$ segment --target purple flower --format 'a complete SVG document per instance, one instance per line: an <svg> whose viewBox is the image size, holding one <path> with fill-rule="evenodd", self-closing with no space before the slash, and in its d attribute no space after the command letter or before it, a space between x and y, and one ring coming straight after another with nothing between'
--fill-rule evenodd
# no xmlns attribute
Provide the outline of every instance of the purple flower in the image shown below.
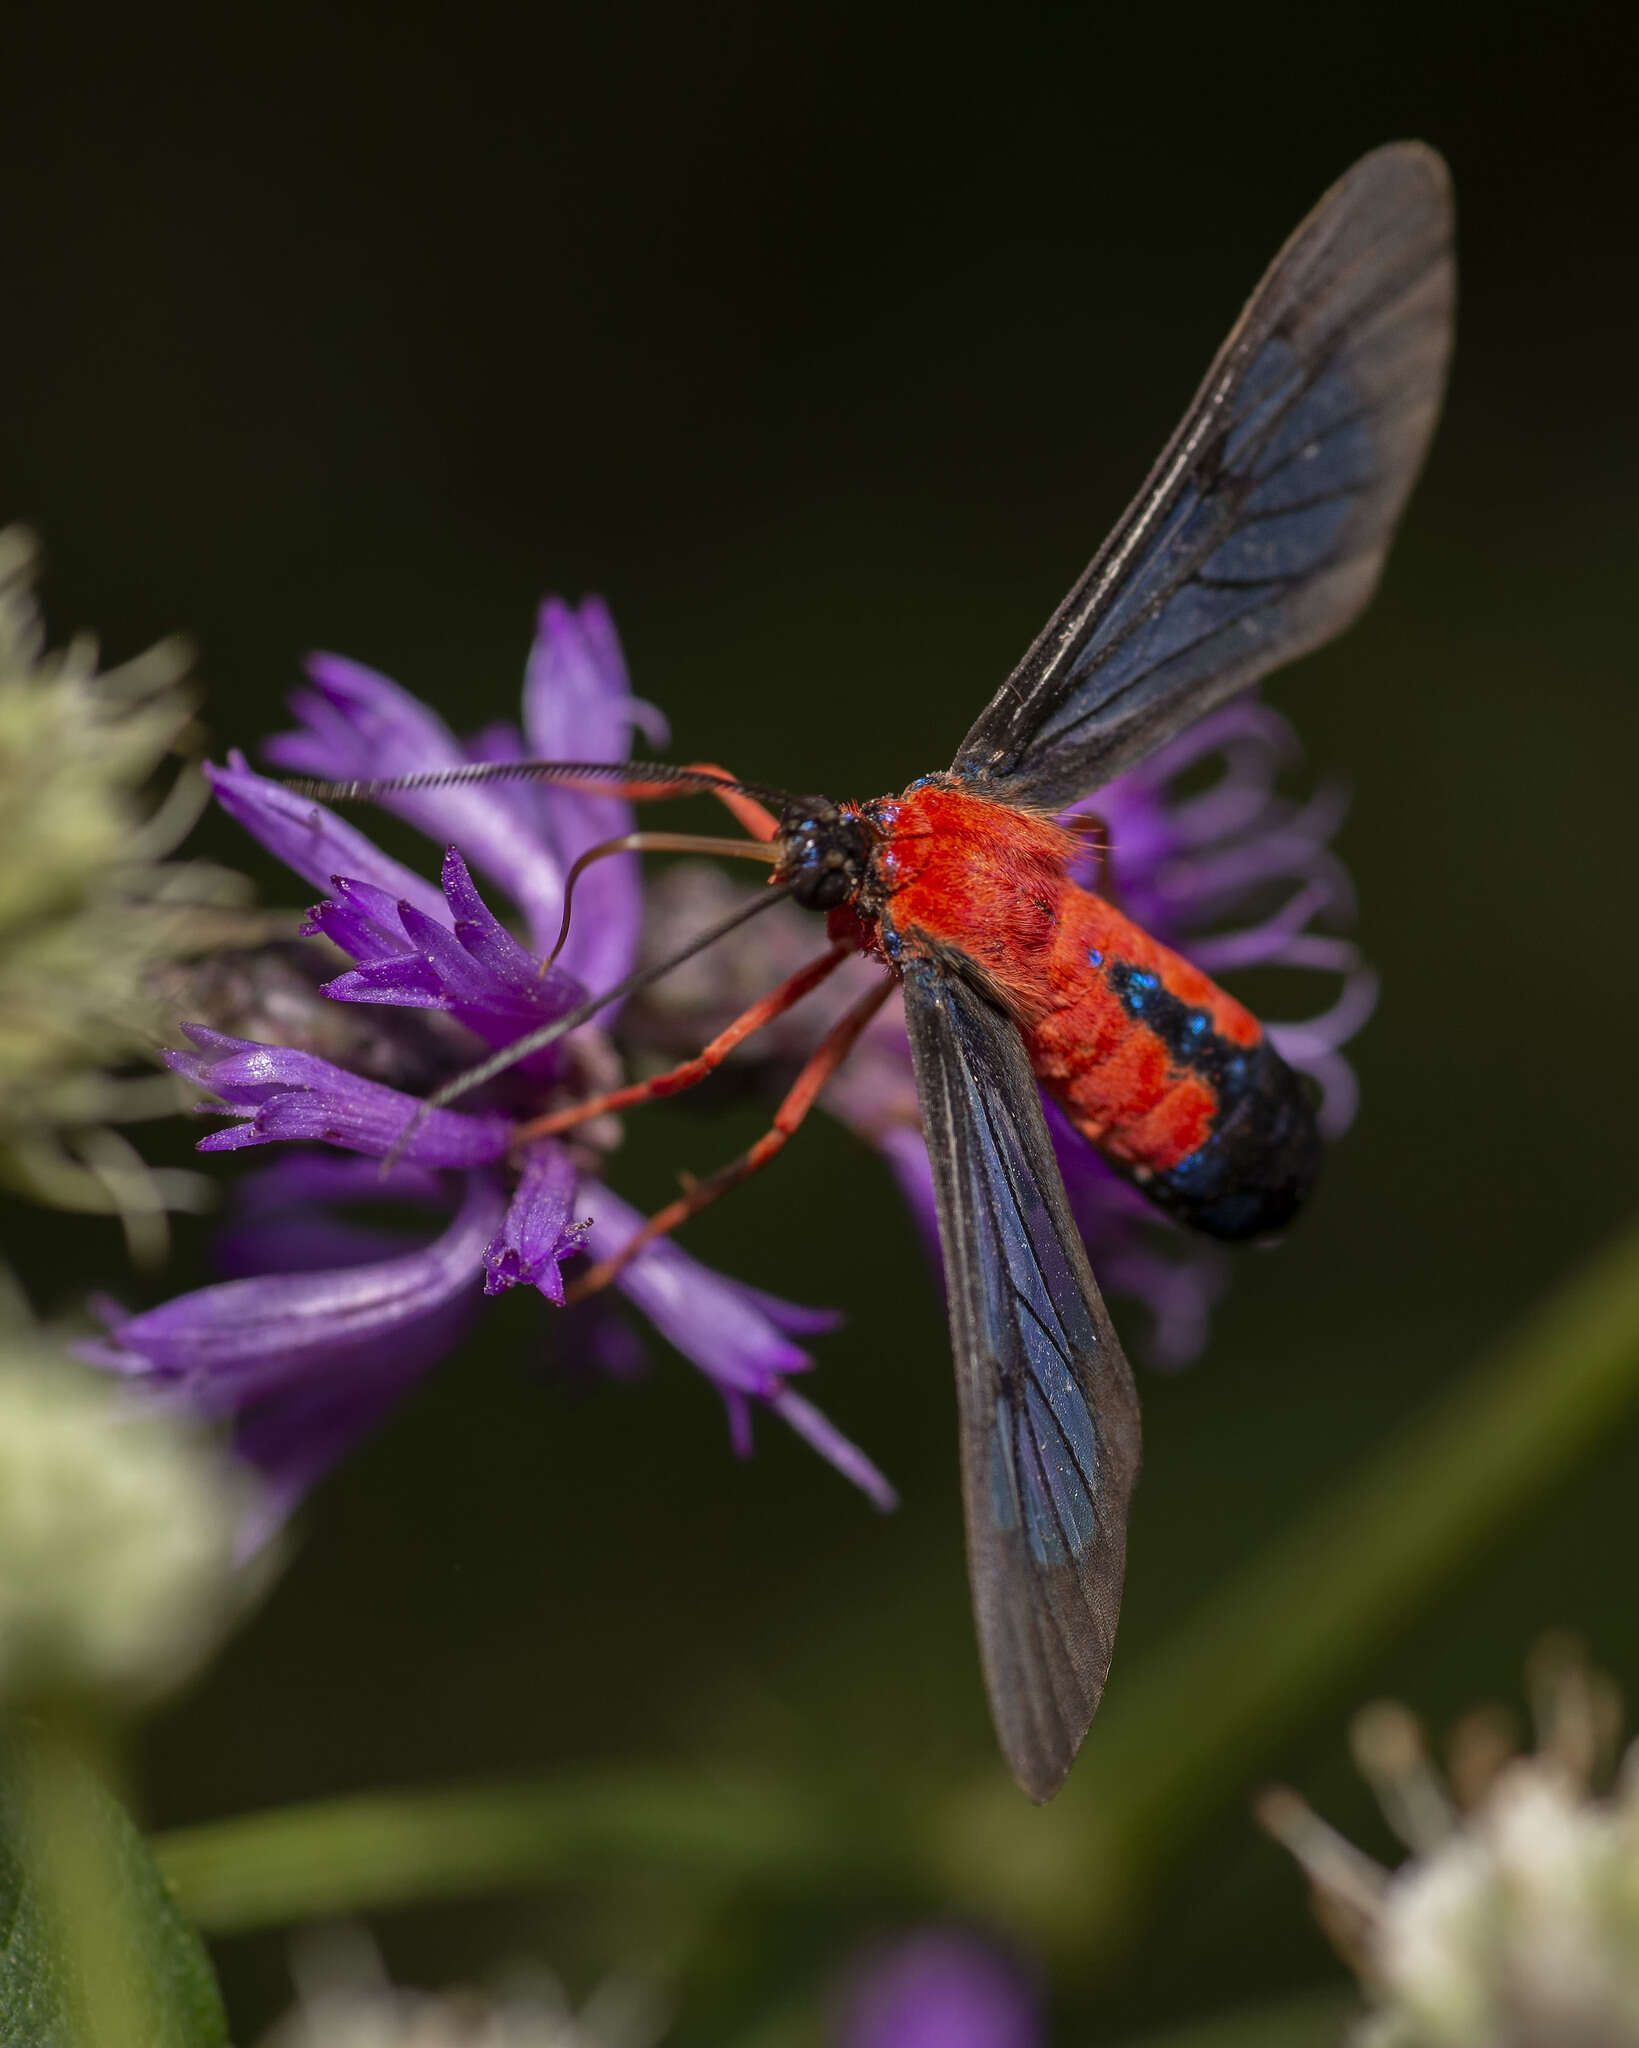
<svg viewBox="0 0 1639 2048"><path fill-rule="evenodd" d="M961 1930L934 1928L876 1949L855 1965L839 1999L834 2037L838 2048L1045 2048L1046 2036L1039 1998L1032 1979L999 1950Z"/></svg>
<svg viewBox="0 0 1639 2048"><path fill-rule="evenodd" d="M1254 698L1242 698L1211 714L1065 818L1091 813L1102 821L1111 851L1102 877L1087 869L1134 920L1215 976L1248 966L1276 966L1320 974L1334 986L1331 1000L1310 1020L1268 1026L1277 1050L1322 1087L1321 1130L1335 1138L1352 1120L1357 1090L1342 1047L1371 1014L1376 980L1351 941L1313 926L1348 920L1354 905L1349 880L1329 843L1344 810L1335 789L1300 804L1280 794L1276 779L1301 756L1287 721ZM1048 1123L1068 1193L1103 1288L1143 1303L1151 1319L1150 1355L1159 1366L1180 1366L1199 1354L1231 1270L1225 1251L1170 1224L1047 1103ZM647 1047L681 1058L725 1026L732 1015L816 952L812 923L795 910L769 912L645 993L625 1019L626 1032ZM932 1177L921 1135L909 1051L897 1002L887 1004L820 1101L885 1155L937 1264L939 1254ZM798 1064L877 972L863 961L850 964L736 1056L785 1068ZM725 913L737 890L718 870L692 864L669 869L650 892L655 931L668 948ZM1178 792L1181 779L1193 784L1217 763L1205 786Z"/></svg>
<svg viewBox="0 0 1639 2048"><path fill-rule="evenodd" d="M569 1139L513 1143L519 1118L620 1084L620 1064L604 1032L586 1026L519 1064L460 1109L429 1108L421 1097L295 1043L268 1043L190 1024L191 1049L166 1056L203 1093L202 1112L231 1119L199 1147L214 1152L287 1144L338 1148L283 1153L239 1186L223 1250L230 1278L139 1315L109 1314L109 1335L85 1354L166 1398L230 1422L237 1448L268 1480L260 1539L464 1334L483 1297L523 1284L563 1306L566 1262L617 1253L643 1222L594 1176L619 1127L608 1117L576 1128ZM313 996L390 1013L400 1035L378 1066L441 1077L563 1015L632 967L642 909L633 859L615 856L587 870L568 943L555 966L514 936L478 892L469 857L510 894L539 946L557 939L567 870L588 847L632 828L628 805L518 782L405 794L392 807L449 845L437 887L376 848L361 831L233 759L210 774L219 801L264 845L325 896L307 926L353 961ZM325 778L390 776L523 753L589 760L624 759L634 723L663 738L654 713L631 697L615 633L601 604L545 606L525 685L524 729L497 727L468 747L396 683L334 656L315 657L296 707L302 726L268 747L276 765ZM748 1451L752 1406L769 1407L882 1508L893 1492L864 1455L785 1382L812 1362L796 1340L834 1327L831 1312L803 1309L720 1277L664 1239L632 1258L614 1285L723 1395L736 1450ZM616 1372L630 1372L634 1346L599 1303L574 1312L590 1349ZM412 1234L348 1218L350 1206L408 1204ZM287 999L270 1036L308 1034L312 1020ZM428 1235L427 1210L449 1218Z"/></svg>

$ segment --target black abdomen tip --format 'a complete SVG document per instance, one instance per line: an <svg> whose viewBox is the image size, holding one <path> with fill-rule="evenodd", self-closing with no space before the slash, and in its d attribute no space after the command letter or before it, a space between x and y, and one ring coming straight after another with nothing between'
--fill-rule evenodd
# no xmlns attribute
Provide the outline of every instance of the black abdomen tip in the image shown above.
<svg viewBox="0 0 1639 2048"><path fill-rule="evenodd" d="M1144 1183L1144 1191L1181 1224L1230 1242L1260 1237L1284 1229L1306 1200L1318 1176L1323 1150L1313 1105L1299 1078L1264 1040L1248 1058L1247 1081L1227 1106L1212 1137L1177 1168L1157 1173Z"/></svg>

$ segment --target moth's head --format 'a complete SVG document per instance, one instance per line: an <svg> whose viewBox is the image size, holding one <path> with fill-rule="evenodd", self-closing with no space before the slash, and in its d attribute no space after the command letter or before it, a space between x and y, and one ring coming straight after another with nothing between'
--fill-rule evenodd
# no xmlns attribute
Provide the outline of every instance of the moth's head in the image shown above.
<svg viewBox="0 0 1639 2048"><path fill-rule="evenodd" d="M829 911L853 900L864 880L870 856L870 837L857 812L820 796L793 799L782 813L776 842L781 855L774 879L794 884L795 901L807 908Z"/></svg>

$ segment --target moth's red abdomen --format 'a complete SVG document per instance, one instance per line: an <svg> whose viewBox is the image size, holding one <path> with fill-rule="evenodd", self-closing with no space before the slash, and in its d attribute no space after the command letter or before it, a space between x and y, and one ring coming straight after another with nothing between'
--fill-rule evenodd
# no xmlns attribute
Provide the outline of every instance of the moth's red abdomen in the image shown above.
<svg viewBox="0 0 1639 2048"><path fill-rule="evenodd" d="M877 925L875 943L890 960L926 953L961 962L1020 1025L1035 1072L1078 1129L1161 1206L1197 1228L1228 1238L1258 1235L1284 1225L1306 1195L1318 1170L1320 1145L1309 1100L1249 1012L1202 973L1070 877L1081 842L1056 824L981 797L945 778L934 778L863 811L875 838L870 878L856 908Z"/></svg>

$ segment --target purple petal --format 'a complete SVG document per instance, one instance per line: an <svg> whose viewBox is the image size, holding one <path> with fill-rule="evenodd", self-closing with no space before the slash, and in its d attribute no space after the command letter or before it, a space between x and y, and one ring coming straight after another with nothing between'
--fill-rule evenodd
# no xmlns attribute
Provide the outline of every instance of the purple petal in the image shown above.
<svg viewBox="0 0 1639 2048"><path fill-rule="evenodd" d="M878 1949L857 1964L841 2000L837 2036L839 2048L1045 2048L1046 2036L1039 1999L1032 1979L1001 1951L957 1929L934 1929Z"/></svg>
<svg viewBox="0 0 1639 2048"><path fill-rule="evenodd" d="M805 1401L784 1396L783 1375L810 1369L812 1360L788 1340L765 1306L770 1299L712 1272L664 1237L651 1244L625 1267L614 1284L683 1355L710 1377L726 1401L736 1448L749 1447L748 1395L774 1406L831 1464L879 1505L892 1504L893 1489L865 1455ZM591 1213L584 1249L596 1260L612 1256L641 1228L644 1218L596 1182L582 1180L577 1205ZM781 1303L779 1312L786 1321L814 1313Z"/></svg>
<svg viewBox="0 0 1639 2048"><path fill-rule="evenodd" d="M550 965L523 945L499 921L484 902L460 853L453 847L447 850L442 873L443 890L459 943L499 987L507 988L526 998L530 1016L546 1021L575 1007L587 997L587 988L555 963Z"/></svg>
<svg viewBox="0 0 1639 2048"><path fill-rule="evenodd" d="M784 1386L768 1400L768 1406L843 1476L856 1486L882 1512L893 1512L898 1506L898 1494L877 1467L812 1404L789 1388Z"/></svg>
<svg viewBox="0 0 1639 2048"><path fill-rule="evenodd" d="M324 932L357 957L362 965L324 985L323 993L337 1000L444 1010L493 1047L505 1046L533 1027L561 1016L585 999L586 989L561 969L549 966L515 939L485 905L459 852L449 848L443 866L444 903L437 919L407 901L390 905L376 892L339 882L336 900L317 906L308 929ZM561 1051L551 1047L521 1063L520 1072L538 1080L552 1079L559 1069Z"/></svg>
<svg viewBox="0 0 1639 2048"><path fill-rule="evenodd" d="M430 964L422 956L407 954L400 958L374 962L347 972L321 985L320 993L330 999L343 1002L413 1008L447 1010L450 1006Z"/></svg>
<svg viewBox="0 0 1639 2048"><path fill-rule="evenodd" d="M416 1330L459 1297L476 1298L483 1251L502 1215L502 1197L488 1174L470 1175L460 1211L445 1234L412 1254L338 1270L238 1279L197 1290L120 1323L106 1342L81 1347L91 1361L144 1381L178 1385L205 1414L232 1414L247 1403L356 1373L400 1369L412 1376L430 1362L412 1343Z"/></svg>
<svg viewBox="0 0 1639 2048"><path fill-rule="evenodd" d="M278 766L334 777L389 777L463 766L468 757L444 721L390 679L337 655L315 654L306 666L316 691L295 701L305 729L272 739L264 751ZM562 873L550 845L511 798L479 784L400 793L383 798L383 805L441 842L455 842L506 889L524 913L537 939L554 940L562 909Z"/></svg>
<svg viewBox="0 0 1639 2048"><path fill-rule="evenodd" d="M226 768L207 763L205 772L221 805L267 849L311 885L325 891L339 873L355 877L385 891L393 901L405 897L435 916L442 910L442 899L432 885L376 849L366 836L311 799L300 796L250 769L241 755L233 753Z"/></svg>
<svg viewBox="0 0 1639 2048"><path fill-rule="evenodd" d="M338 874L332 878L333 896L312 907L303 930L306 936L325 936L360 964L414 962L414 949L404 929L403 906L414 900L404 896L395 897L353 877ZM414 904L421 915L448 924L446 908L440 901L436 912Z"/></svg>
<svg viewBox="0 0 1639 2048"><path fill-rule="evenodd" d="M580 1249L586 1234L585 1226L570 1223L576 1188L576 1170L565 1147L549 1139L533 1142L527 1149L522 1173L501 1230L485 1250L485 1294L496 1294L518 1284L534 1285L558 1307L565 1301L560 1262Z"/></svg>
<svg viewBox="0 0 1639 2048"><path fill-rule="evenodd" d="M200 1140L198 1150L215 1152L289 1140L323 1142L379 1158L396 1151L413 1164L433 1168L472 1167L499 1160L511 1142L512 1125L506 1117L427 1108L419 1099L341 1068L319 1056L295 1048L259 1045L226 1037L201 1027L185 1028L205 1057L167 1053L167 1061L219 1097L225 1111L250 1120Z"/></svg>
<svg viewBox="0 0 1639 2048"><path fill-rule="evenodd" d="M777 1389L782 1375L809 1370L813 1360L785 1337L776 1324L731 1282L712 1272L664 1237L655 1241L626 1266L615 1284L675 1346L721 1388L765 1399ZM613 1256L639 1231L645 1219L601 1184L586 1179L580 1186L579 1207L590 1216L584 1250L596 1261Z"/></svg>
<svg viewBox="0 0 1639 2048"><path fill-rule="evenodd" d="M600 599L588 598L577 608L554 596L539 608L537 635L527 663L523 702L525 742L533 758L614 762L627 758L638 705L631 695L625 660L610 615Z"/></svg>
<svg viewBox="0 0 1639 2048"><path fill-rule="evenodd" d="M840 1310L808 1307L791 1303L771 1293L725 1277L723 1283L734 1289L742 1299L761 1313L787 1336L802 1337L829 1334L846 1322L846 1313Z"/></svg>
<svg viewBox="0 0 1639 2048"><path fill-rule="evenodd" d="M627 759L637 702L630 697L624 662L608 614L598 600L587 600L577 611L555 598L541 608L538 633L528 661L524 694L525 736L532 756L547 759L617 761ZM621 979L635 959L641 924L640 869L636 855L622 854L604 859L586 870L576 885L573 919L561 958L565 968L588 987L599 988ZM588 848L632 829L632 808L622 800L554 790L549 815L552 838L565 869Z"/></svg>
<svg viewBox="0 0 1639 2048"><path fill-rule="evenodd" d="M1297 890L1280 909L1253 927L1194 940L1191 957L1207 972L1216 975L1238 967L1279 962L1302 964L1292 949L1300 949L1305 928L1313 916L1330 906L1330 892L1322 881L1313 881ZM1346 947L1350 965L1358 957L1350 942L1335 939L1322 942L1329 947Z"/></svg>

